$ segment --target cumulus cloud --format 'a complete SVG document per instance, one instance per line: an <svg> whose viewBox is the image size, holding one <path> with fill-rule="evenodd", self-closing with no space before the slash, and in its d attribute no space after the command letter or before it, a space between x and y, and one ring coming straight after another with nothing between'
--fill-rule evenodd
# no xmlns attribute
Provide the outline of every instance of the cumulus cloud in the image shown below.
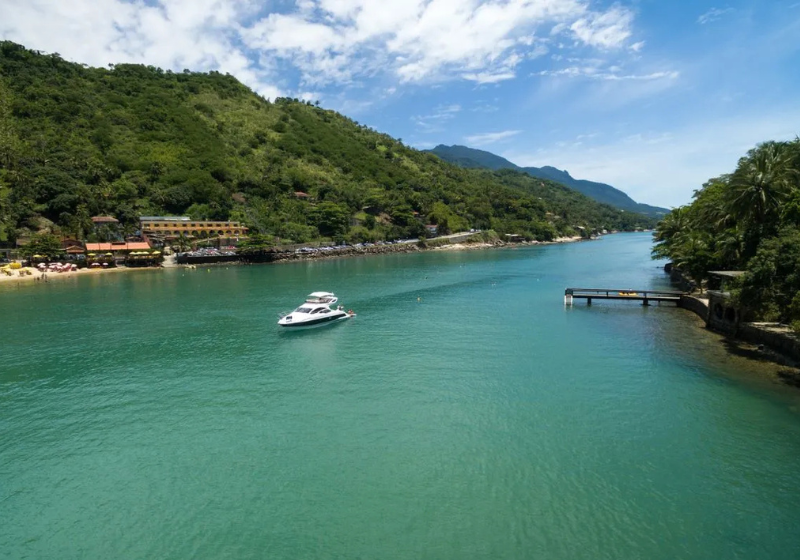
<svg viewBox="0 0 800 560"><path fill-rule="evenodd" d="M4 5L0 36L39 50L61 53L63 57L98 66L118 62L139 62L171 69L214 70L229 72L265 95L275 96L288 86L298 91L358 82L381 73L400 83L459 79L485 84L514 78L521 62L546 54L549 42L568 36L577 47L623 48L631 34L634 13L622 7L600 8L589 0L299 0L264 4L255 0L77 0L67 3L57 0L2 0Z"/></svg>
<svg viewBox="0 0 800 560"><path fill-rule="evenodd" d="M269 75L269 70L238 46L237 31L239 22L251 16L253 8L250 3L231 0L161 0L151 3L116 0L75 0L69 3L56 0L3 0L2 18L0 22L0 37L18 42L32 49L60 53L62 57L96 66L125 62L147 64L175 70L191 69L200 71L215 70L230 73L265 96L273 97L281 93Z"/></svg>
<svg viewBox="0 0 800 560"><path fill-rule="evenodd" d="M506 131L482 133L467 136L463 139L469 144L475 146L483 146L495 143L508 138L518 135L521 131L519 130L504 130Z"/></svg>

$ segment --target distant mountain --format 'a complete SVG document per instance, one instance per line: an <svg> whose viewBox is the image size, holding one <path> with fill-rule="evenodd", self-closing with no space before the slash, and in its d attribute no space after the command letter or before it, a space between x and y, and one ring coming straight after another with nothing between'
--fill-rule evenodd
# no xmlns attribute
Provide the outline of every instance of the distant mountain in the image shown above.
<svg viewBox="0 0 800 560"><path fill-rule="evenodd" d="M563 171L550 166L545 166L541 168L531 167L521 167L501 157L489 152L458 145L451 146L439 145L428 151L449 162L466 168L511 169L524 172L534 177L551 180L562 184L596 200L627 211L636 212L653 217L660 217L666 214L670 210L636 202L625 193L607 184L584 180L574 179L567 171Z"/></svg>

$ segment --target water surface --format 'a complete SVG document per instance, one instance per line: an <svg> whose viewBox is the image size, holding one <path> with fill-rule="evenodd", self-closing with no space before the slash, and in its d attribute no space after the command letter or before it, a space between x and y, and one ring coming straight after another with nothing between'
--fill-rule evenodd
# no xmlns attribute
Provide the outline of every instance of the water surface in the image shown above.
<svg viewBox="0 0 800 560"><path fill-rule="evenodd" d="M118 274L0 290L0 549L7 558L107 559L194 558L476 558L619 559L796 558L800 549L800 398L761 375L759 364L731 357L690 313L667 306L644 308L631 302L562 305L567 286L631 288L666 286L664 275L649 257L649 235L625 233L590 243L490 251L410 254L276 265ZM279 332L276 313L294 308L308 292L331 289L359 316L339 325L302 332Z"/></svg>

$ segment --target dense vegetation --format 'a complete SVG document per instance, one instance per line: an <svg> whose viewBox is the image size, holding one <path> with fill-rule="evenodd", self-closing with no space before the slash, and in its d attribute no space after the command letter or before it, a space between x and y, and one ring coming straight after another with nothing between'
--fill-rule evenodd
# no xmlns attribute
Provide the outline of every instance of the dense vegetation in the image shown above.
<svg viewBox="0 0 800 560"><path fill-rule="evenodd" d="M746 270L745 274L734 287L733 294L757 318L772 321L793 321L800 328L800 138L792 142L765 142L740 159L734 173L712 179L696 192L690 205L675 209L658 224L655 236L656 243L653 253L655 258L668 257L699 285L707 280L709 270Z"/></svg>
<svg viewBox="0 0 800 560"><path fill-rule="evenodd" d="M44 55L4 41L0 45L0 241L10 241L42 231L85 238L92 232L91 215L112 215L119 219L128 234L136 230L140 215L182 214L197 219L229 219L243 221L260 239L303 242L320 237L359 241L422 235L425 222L438 224L440 233L478 227L543 239L585 231L653 226L646 218L599 204L563 186L512 171L463 170L318 105L280 97L273 102L260 97L227 74L164 71L158 68L124 64L103 68L90 68L63 60L58 54ZM309 194L310 198L295 196L296 190Z"/></svg>
<svg viewBox="0 0 800 560"><path fill-rule="evenodd" d="M466 168L513 169L541 179L547 179L564 185L580 192L597 201L626 211L639 213L659 218L664 216L669 210L636 202L625 193L607 184L584 180L574 179L568 172L557 169L551 166L538 167L520 167L506 159L489 152L457 145L451 146L439 145L430 151L444 160Z"/></svg>

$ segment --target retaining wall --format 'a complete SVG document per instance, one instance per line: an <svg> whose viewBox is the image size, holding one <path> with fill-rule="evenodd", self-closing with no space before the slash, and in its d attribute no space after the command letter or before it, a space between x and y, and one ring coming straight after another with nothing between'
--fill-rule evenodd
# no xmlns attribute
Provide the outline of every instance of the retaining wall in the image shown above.
<svg viewBox="0 0 800 560"><path fill-rule="evenodd" d="M790 331L790 329L784 325L780 325L765 323L740 323L736 335L737 338L753 344L766 346L784 356L793 362L792 366L800 362L800 339Z"/></svg>
<svg viewBox="0 0 800 560"><path fill-rule="evenodd" d="M699 316L705 321L708 322L709 308L708 304L705 300L692 296L683 295L680 299L678 306L693 312Z"/></svg>

